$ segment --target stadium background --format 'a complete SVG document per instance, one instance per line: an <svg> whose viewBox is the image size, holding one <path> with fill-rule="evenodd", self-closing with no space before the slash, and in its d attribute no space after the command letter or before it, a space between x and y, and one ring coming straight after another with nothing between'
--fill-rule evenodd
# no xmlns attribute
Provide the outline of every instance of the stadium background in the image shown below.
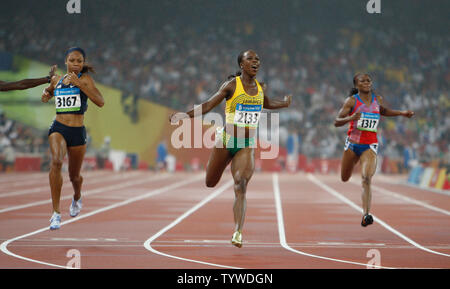
<svg viewBox="0 0 450 289"><path fill-rule="evenodd" d="M278 159L258 161L257 166L260 170L275 171L291 170L288 154L299 160L294 169L326 173L337 171L347 127L335 128L332 123L352 84L352 76L359 71L368 72L373 78L376 91L384 96L389 106L398 109L410 109L416 112L414 119L384 118L381 123L379 169L386 173L407 173L415 162L434 169L429 178L444 174L447 184L441 179L439 189L448 186L450 126L448 84L450 80L449 63L448 1L435 1L430 6L424 1L382 1L382 14L369 14L366 10L367 1L233 1L126 1L81 0L81 14L69 14L66 10L67 1L27 1L2 2L0 33L0 80L7 81L46 76L51 64L58 64L60 74L64 73L64 51L71 46L80 46L86 50L88 60L98 71L93 76L107 103L101 110L91 104L85 118L89 136L88 156L85 162L85 169L96 168L96 157L101 153L105 138L110 138L110 149L128 155L128 168L155 169L158 147L165 139L169 154L176 156L178 170L196 170L205 166L209 149L174 149L170 144L170 134L176 128L168 123L168 117L175 110L186 111L213 94L226 78L237 69L236 57L242 49L254 49L261 56L262 64L258 79L267 83L270 97L281 97L286 94L294 95L291 108L280 111L280 154ZM47 129L54 116L54 106L39 102L43 86L32 89L1 94L0 152L3 170L45 170L48 159ZM12 168L5 161L11 155L16 159ZM223 104L213 111L223 113Z"/></svg>

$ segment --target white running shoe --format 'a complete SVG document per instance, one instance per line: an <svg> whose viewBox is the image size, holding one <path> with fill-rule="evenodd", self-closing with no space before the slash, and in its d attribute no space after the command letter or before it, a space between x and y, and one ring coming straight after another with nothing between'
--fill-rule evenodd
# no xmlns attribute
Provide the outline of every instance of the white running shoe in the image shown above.
<svg viewBox="0 0 450 289"><path fill-rule="evenodd" d="M50 220L51 224L50 225L50 230L55 230L60 228L61 218L61 214L59 214L56 212L54 212Z"/></svg>
<svg viewBox="0 0 450 289"><path fill-rule="evenodd" d="M80 213L82 206L81 198L77 201L74 200L74 198L72 198L72 202L70 206L70 215L71 217L75 217Z"/></svg>

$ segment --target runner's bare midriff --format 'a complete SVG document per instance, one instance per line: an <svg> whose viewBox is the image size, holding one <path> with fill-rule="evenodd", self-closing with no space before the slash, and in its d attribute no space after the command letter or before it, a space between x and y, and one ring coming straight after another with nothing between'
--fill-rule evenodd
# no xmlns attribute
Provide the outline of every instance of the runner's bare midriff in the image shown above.
<svg viewBox="0 0 450 289"><path fill-rule="evenodd" d="M80 127L84 125L84 115L80 114L57 114L56 117L56 121L57 121L67 126L74 127Z"/></svg>

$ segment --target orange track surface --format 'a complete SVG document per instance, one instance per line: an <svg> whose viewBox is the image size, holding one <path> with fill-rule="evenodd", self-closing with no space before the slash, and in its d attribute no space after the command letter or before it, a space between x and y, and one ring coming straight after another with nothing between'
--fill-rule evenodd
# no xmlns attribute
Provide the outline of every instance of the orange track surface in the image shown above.
<svg viewBox="0 0 450 289"><path fill-rule="evenodd" d="M354 175L351 181L343 184L337 175L324 175L255 173L248 187L246 219L243 234L244 245L240 250L230 244L234 226L232 210L234 196L230 172L226 171L216 188L207 188L204 184L204 173L155 173L139 171L115 173L107 171L84 172L83 209L79 216L71 219L68 212L72 194L72 187L65 172L61 204L63 226L57 231L49 231L49 220L52 213L47 173L20 173L0 175L0 268L62 268L73 265L73 252L79 252L79 264L81 268L153 268L172 269L201 268L288 269L319 268L365 268L377 257L379 267L387 268L450 268L450 195L436 193L400 184L404 178L375 175L373 182L372 212L376 218L374 224L364 228L360 226L361 187L359 175Z"/></svg>

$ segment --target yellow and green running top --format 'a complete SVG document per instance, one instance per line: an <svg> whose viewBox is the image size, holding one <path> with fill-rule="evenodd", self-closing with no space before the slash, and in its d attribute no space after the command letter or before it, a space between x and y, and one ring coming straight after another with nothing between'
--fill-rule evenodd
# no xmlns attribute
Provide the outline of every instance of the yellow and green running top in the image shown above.
<svg viewBox="0 0 450 289"><path fill-rule="evenodd" d="M264 93L262 88L258 81L255 79L258 89L257 94L253 96L246 93L243 86L240 76L236 76L236 86L235 91L232 97L226 101L225 116L226 114L226 123L235 125L241 127L257 128L258 126L260 115L263 107L264 101Z"/></svg>

